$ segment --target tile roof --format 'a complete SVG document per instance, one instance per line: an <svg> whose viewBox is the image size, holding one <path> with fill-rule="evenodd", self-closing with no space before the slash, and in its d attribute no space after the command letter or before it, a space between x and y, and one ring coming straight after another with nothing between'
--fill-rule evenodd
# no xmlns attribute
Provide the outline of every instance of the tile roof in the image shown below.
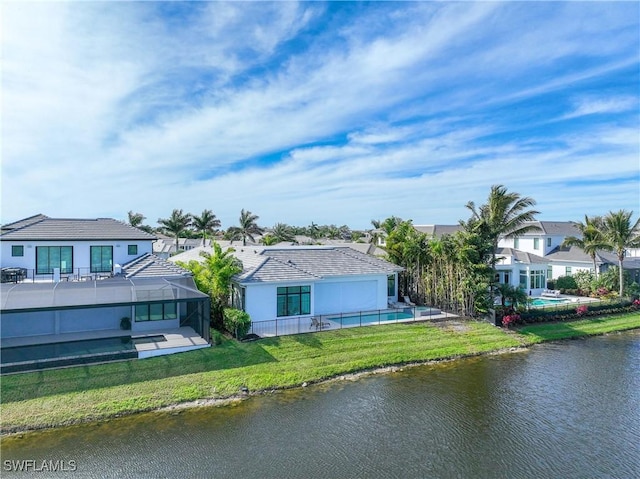
<svg viewBox="0 0 640 479"><path fill-rule="evenodd" d="M232 254L242 262L243 270L236 278L240 282L311 281L333 276L342 276L372 274L390 274L402 270L402 268L379 258L369 255L347 246L279 246L269 247L249 245L245 246L234 246L235 250ZM211 248L199 247L172 257L169 261L182 261L199 260L201 251L212 252Z"/></svg>
<svg viewBox="0 0 640 479"><path fill-rule="evenodd" d="M447 235L451 235L464 228L460 225L414 225L414 227L417 231L428 235L435 238L439 238L446 234Z"/></svg>
<svg viewBox="0 0 640 479"><path fill-rule="evenodd" d="M190 272L171 262L162 259L150 253L145 254L122 266L122 275L126 278L168 277L183 276L191 276Z"/></svg>
<svg viewBox="0 0 640 479"><path fill-rule="evenodd" d="M534 254L511 248L498 248L496 252L497 256L509 256L513 257L516 262L527 264L545 264L549 263L548 259Z"/></svg>
<svg viewBox="0 0 640 479"><path fill-rule="evenodd" d="M98 240L154 240L155 236L123 222L108 218L86 219L58 219L50 218L44 215L36 215L36 216L2 226L2 232L0 240L23 241L44 241L48 240L67 241Z"/></svg>
<svg viewBox="0 0 640 479"><path fill-rule="evenodd" d="M582 262L592 264L593 262L592 258L577 246L571 246L567 247L563 246L558 246L545 256L546 258L552 262ZM615 255L607 252L599 251L596 255L596 262L600 264L617 264L617 259Z"/></svg>

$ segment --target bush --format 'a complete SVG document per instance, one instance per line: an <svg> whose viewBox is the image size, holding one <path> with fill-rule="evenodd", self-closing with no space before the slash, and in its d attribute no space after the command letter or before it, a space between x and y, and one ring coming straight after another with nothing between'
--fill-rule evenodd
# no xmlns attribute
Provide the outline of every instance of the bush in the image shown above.
<svg viewBox="0 0 640 479"><path fill-rule="evenodd" d="M555 280L556 289L563 290L577 290L578 286L575 279L571 276L561 276Z"/></svg>
<svg viewBox="0 0 640 479"><path fill-rule="evenodd" d="M516 313L515 313L504 316L502 319L502 325L508 328L508 327L519 323L521 319L520 315Z"/></svg>
<svg viewBox="0 0 640 479"><path fill-rule="evenodd" d="M221 332L217 330L212 328L211 331L211 341L213 345L218 345L222 344L223 336Z"/></svg>
<svg viewBox="0 0 640 479"><path fill-rule="evenodd" d="M572 276L577 285L578 288L583 291L588 295L594 288L595 282L595 275L589 270L580 270L573 274Z"/></svg>
<svg viewBox="0 0 640 479"><path fill-rule="evenodd" d="M576 308L576 315L580 317L586 315L588 312L588 306L586 305L581 305Z"/></svg>
<svg viewBox="0 0 640 479"><path fill-rule="evenodd" d="M225 328L229 333L233 334L235 338L240 339L246 336L251 326L250 316L246 312L232 308L225 308L223 312L223 323Z"/></svg>

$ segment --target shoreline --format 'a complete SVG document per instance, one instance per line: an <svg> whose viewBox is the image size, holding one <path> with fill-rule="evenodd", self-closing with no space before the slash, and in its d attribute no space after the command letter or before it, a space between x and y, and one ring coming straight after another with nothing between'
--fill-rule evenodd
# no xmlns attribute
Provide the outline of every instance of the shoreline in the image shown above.
<svg viewBox="0 0 640 479"><path fill-rule="evenodd" d="M73 418L45 423L23 424L16 424L0 428L0 438L71 426L96 424L119 418L145 413L179 413L186 410L202 407L224 407L250 398L292 389L296 389L342 381L355 381L363 377L400 372L408 368L455 361L463 359L528 351L532 345L544 342L554 342L572 339L585 339L591 337L640 329L640 314L627 325L620 325L609 330L580 331L575 335L575 327L569 328L572 334L566 333L567 323L558 323L554 326L550 323L521 327L511 330L501 330L506 336L511 337L520 344L506 347L476 351L439 357L433 359L391 363L384 365L336 373L330 376L298 382L251 390L243 386L239 388L241 392L217 397L213 396L204 396L196 399L181 401L163 405L144 408L134 408L130 410L111 413L105 412L98 416L79 412ZM529 330L544 329L552 329L556 335L561 333L562 337L536 338L527 336ZM588 325L602 325L602 318L593 318L582 323ZM3 411L8 405L3 403L2 407Z"/></svg>

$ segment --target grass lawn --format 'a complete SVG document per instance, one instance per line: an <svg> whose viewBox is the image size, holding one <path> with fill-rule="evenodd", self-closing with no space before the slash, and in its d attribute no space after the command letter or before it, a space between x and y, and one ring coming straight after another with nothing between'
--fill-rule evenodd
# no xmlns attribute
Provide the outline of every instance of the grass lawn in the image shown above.
<svg viewBox="0 0 640 479"><path fill-rule="evenodd" d="M391 365L459 357L532 344L543 341L640 327L640 314L556 324L542 324L506 331L483 322L418 323L363 327L266 339L245 343L228 340L217 346L185 353L146 359L3 376L1 385L2 419L1 429L3 433L105 418L163 407L182 402L200 399L227 398L238 394L242 386L257 391L297 386L305 382L314 382L344 374Z"/></svg>

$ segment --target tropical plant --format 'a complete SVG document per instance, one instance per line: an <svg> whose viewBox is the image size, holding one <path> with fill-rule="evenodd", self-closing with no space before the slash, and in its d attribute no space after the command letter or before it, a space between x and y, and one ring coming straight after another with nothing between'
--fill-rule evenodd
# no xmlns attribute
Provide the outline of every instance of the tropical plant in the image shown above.
<svg viewBox="0 0 640 479"><path fill-rule="evenodd" d="M246 241L248 237L255 244L255 239L254 235L263 234L263 228L259 227L257 223L259 216L254 214L247 210L242 209L239 219L239 226L229 228L227 232L234 237L238 237L242 239L244 245L246 245Z"/></svg>
<svg viewBox="0 0 640 479"><path fill-rule="evenodd" d="M274 235L270 234L265 234L261 239L262 244L266 246L270 246L275 245L280 242L279 241Z"/></svg>
<svg viewBox="0 0 640 479"><path fill-rule="evenodd" d="M610 212L603 218L602 231L604 238L616 255L618 260L619 276L619 294L622 298L624 291L623 264L627 248L640 248L640 218L633 223L631 220L633 211L620 210L616 212Z"/></svg>
<svg viewBox="0 0 640 479"><path fill-rule="evenodd" d="M277 223L273 228L272 233L271 233L275 240L275 243L284 242L295 242L295 236L293 230L293 228L286 224L282 223Z"/></svg>
<svg viewBox="0 0 640 479"><path fill-rule="evenodd" d="M131 226L136 227L140 227L146 218L143 214L139 213L134 213L131 209L128 213L128 221Z"/></svg>
<svg viewBox="0 0 640 479"><path fill-rule="evenodd" d="M231 281L234 276L242 271L242 262L232 255L234 250L230 248L224 251L218 243L214 241L212 244L213 252L210 254L206 252L199 253L203 258L202 262L193 260L186 264L182 262L178 262L179 265L187 269L193 273L195 283L199 290L209 295L211 299L211 311L213 326L220 328L222 325L224 308L228 307L231 294Z"/></svg>
<svg viewBox="0 0 640 479"><path fill-rule="evenodd" d="M189 213L184 213L182 209L174 209L170 217L166 219L160 218L158 221L164 231L175 236L176 246L176 253L178 252L179 242L179 236L190 226L192 218Z"/></svg>
<svg viewBox="0 0 640 479"><path fill-rule="evenodd" d="M517 193L508 191L503 185L493 185L491 189L486 203L478 208L472 200L465 205L473 215L466 225L469 229L481 235L491 242L492 248L492 255L491 262L492 274L490 280L492 287L496 274L496 258L498 246L498 242L501 237L510 238L517 237L532 231L537 231L541 228L531 223L539 212L531 209L536 203L532 198L522 197Z"/></svg>
<svg viewBox="0 0 640 479"><path fill-rule="evenodd" d="M573 276L559 276L555 281L555 287L561 291L566 290L573 290L578 289L578 284Z"/></svg>
<svg viewBox="0 0 640 479"><path fill-rule="evenodd" d="M200 216L193 216L192 221L192 225L194 229L202 235L202 243L204 246L207 235L213 236L215 232L215 229L221 226L221 222L211 210L205 209Z"/></svg>
<svg viewBox="0 0 640 479"><path fill-rule="evenodd" d="M233 308L225 308L223 312L223 322L225 329L234 335L237 339L241 339L246 336L250 329L251 325L251 320L249 314L241 310Z"/></svg>
<svg viewBox="0 0 640 479"><path fill-rule="evenodd" d="M508 301L510 306L515 310L520 305L527 304L528 298L526 292L519 287L513 286L509 284L504 283L498 285L496 290L500 295L502 308L506 308L506 302Z"/></svg>
<svg viewBox="0 0 640 479"><path fill-rule="evenodd" d="M596 257L599 250L610 250L611 248L604 237L602 230L603 223L602 218L597 216L591 218L585 215L585 223L579 222L575 223L576 228L580 231L582 237L570 236L566 237L563 242L563 246L576 246L583 250L585 254L589 255L593 263L593 268L596 281L598 276L598 269Z"/></svg>

